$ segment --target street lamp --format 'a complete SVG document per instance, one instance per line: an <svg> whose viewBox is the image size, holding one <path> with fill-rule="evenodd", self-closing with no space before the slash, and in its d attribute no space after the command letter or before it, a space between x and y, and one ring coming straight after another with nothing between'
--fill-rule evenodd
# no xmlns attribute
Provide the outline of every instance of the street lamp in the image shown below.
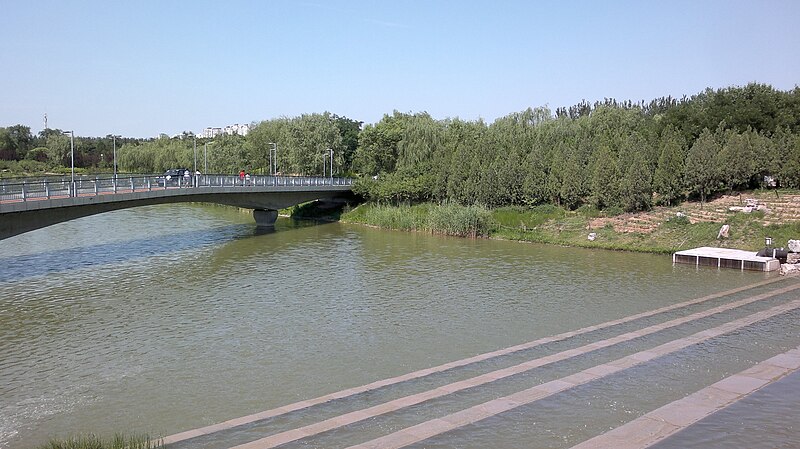
<svg viewBox="0 0 800 449"><path fill-rule="evenodd" d="M205 142L204 147L204 172L206 175L208 171L207 156L207 150L209 143L210 142ZM215 143L212 140L211 144Z"/></svg>
<svg viewBox="0 0 800 449"><path fill-rule="evenodd" d="M117 176L117 170L116 149L116 135L112 135L113 143L113 178L116 182Z"/></svg>
<svg viewBox="0 0 800 449"><path fill-rule="evenodd" d="M74 162L74 131L70 130L71 131L63 131L63 134L70 134L71 151L70 156L71 154L71 189L70 196L75 196L75 185Z"/></svg>
<svg viewBox="0 0 800 449"><path fill-rule="evenodd" d="M273 142L269 142L268 144L273 146L274 147L270 149L270 174L275 175L277 174L277 144ZM273 156L274 153L274 158Z"/></svg>
<svg viewBox="0 0 800 449"><path fill-rule="evenodd" d="M330 152L330 173L331 181L332 183L333 175L333 160L334 150L329 148L328 147L328 151Z"/></svg>
<svg viewBox="0 0 800 449"><path fill-rule="evenodd" d="M193 135L193 139L194 159L194 169L193 173L194 181L194 185L196 188L198 183L197 168L197 153L196 140L196 136Z"/></svg>

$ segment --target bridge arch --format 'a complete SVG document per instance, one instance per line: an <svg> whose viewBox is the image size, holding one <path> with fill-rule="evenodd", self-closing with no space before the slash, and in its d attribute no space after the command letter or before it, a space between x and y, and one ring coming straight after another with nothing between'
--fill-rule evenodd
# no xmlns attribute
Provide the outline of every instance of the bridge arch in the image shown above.
<svg viewBox="0 0 800 449"><path fill-rule="evenodd" d="M283 183L274 182L270 185L226 186L207 186L176 188L149 188L145 190L118 191L115 184L113 192L104 192L95 188L94 193L82 194L80 190L73 190L68 193L76 192L71 196L52 195L47 188L48 196L19 200L9 200L0 195L0 239L6 238L59 223L106 212L149 205L192 202L214 203L254 210L253 216L257 226L262 227L274 226L278 210L309 201L347 196L351 193L351 180L334 182L331 178L303 178L305 182Z"/></svg>

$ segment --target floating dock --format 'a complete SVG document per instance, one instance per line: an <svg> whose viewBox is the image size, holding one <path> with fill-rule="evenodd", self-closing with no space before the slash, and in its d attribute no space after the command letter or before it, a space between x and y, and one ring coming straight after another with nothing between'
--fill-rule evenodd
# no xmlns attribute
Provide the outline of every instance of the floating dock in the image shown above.
<svg viewBox="0 0 800 449"><path fill-rule="evenodd" d="M731 268L743 270L760 271L775 271L780 269L780 262L777 258L757 256L755 252L732 249L709 247L701 247L688 250L680 251L673 254L673 263L693 264L697 266L709 266L721 268Z"/></svg>

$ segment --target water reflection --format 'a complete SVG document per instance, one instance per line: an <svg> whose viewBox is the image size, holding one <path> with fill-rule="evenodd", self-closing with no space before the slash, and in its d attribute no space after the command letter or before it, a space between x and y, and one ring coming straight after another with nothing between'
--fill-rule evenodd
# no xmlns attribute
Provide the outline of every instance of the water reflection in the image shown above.
<svg viewBox="0 0 800 449"><path fill-rule="evenodd" d="M261 233L253 233L247 225L231 225L198 231L185 231L173 234L150 236L128 241L118 241L10 257L0 258L0 282L19 281L32 277L54 274L79 269L129 262L136 259L198 249L225 241L246 238Z"/></svg>

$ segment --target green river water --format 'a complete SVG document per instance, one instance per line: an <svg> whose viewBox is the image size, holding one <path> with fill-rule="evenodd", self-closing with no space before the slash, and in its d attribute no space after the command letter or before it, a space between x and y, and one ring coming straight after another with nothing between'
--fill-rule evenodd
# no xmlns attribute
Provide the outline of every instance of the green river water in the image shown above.
<svg viewBox="0 0 800 449"><path fill-rule="evenodd" d="M673 266L668 256L565 248L513 242L463 239L379 230L342 224L299 224L280 218L274 232L258 232L249 216L235 209L203 205L165 205L118 211L69 222L0 241L0 448L28 449L53 437L88 432L107 435L120 431L168 435L617 318L774 277L761 273ZM800 344L800 315L797 311L570 391L433 438L413 447L568 447ZM363 422L285 447L345 447L448 413L736 318L799 296L795 293L744 308L524 375ZM740 405L729 419L708 420L685 440L706 447L729 447L718 441L752 416L773 427L754 423L754 441L764 442L767 434L781 444L799 444L796 379L750 408ZM540 354L536 351L445 373L287 418L301 422L326 417L521 361ZM181 447L225 448L269 434L253 427L246 434L230 432L199 442L185 442ZM573 346L614 334L609 331L587 336ZM266 423L279 429L283 422Z"/></svg>

